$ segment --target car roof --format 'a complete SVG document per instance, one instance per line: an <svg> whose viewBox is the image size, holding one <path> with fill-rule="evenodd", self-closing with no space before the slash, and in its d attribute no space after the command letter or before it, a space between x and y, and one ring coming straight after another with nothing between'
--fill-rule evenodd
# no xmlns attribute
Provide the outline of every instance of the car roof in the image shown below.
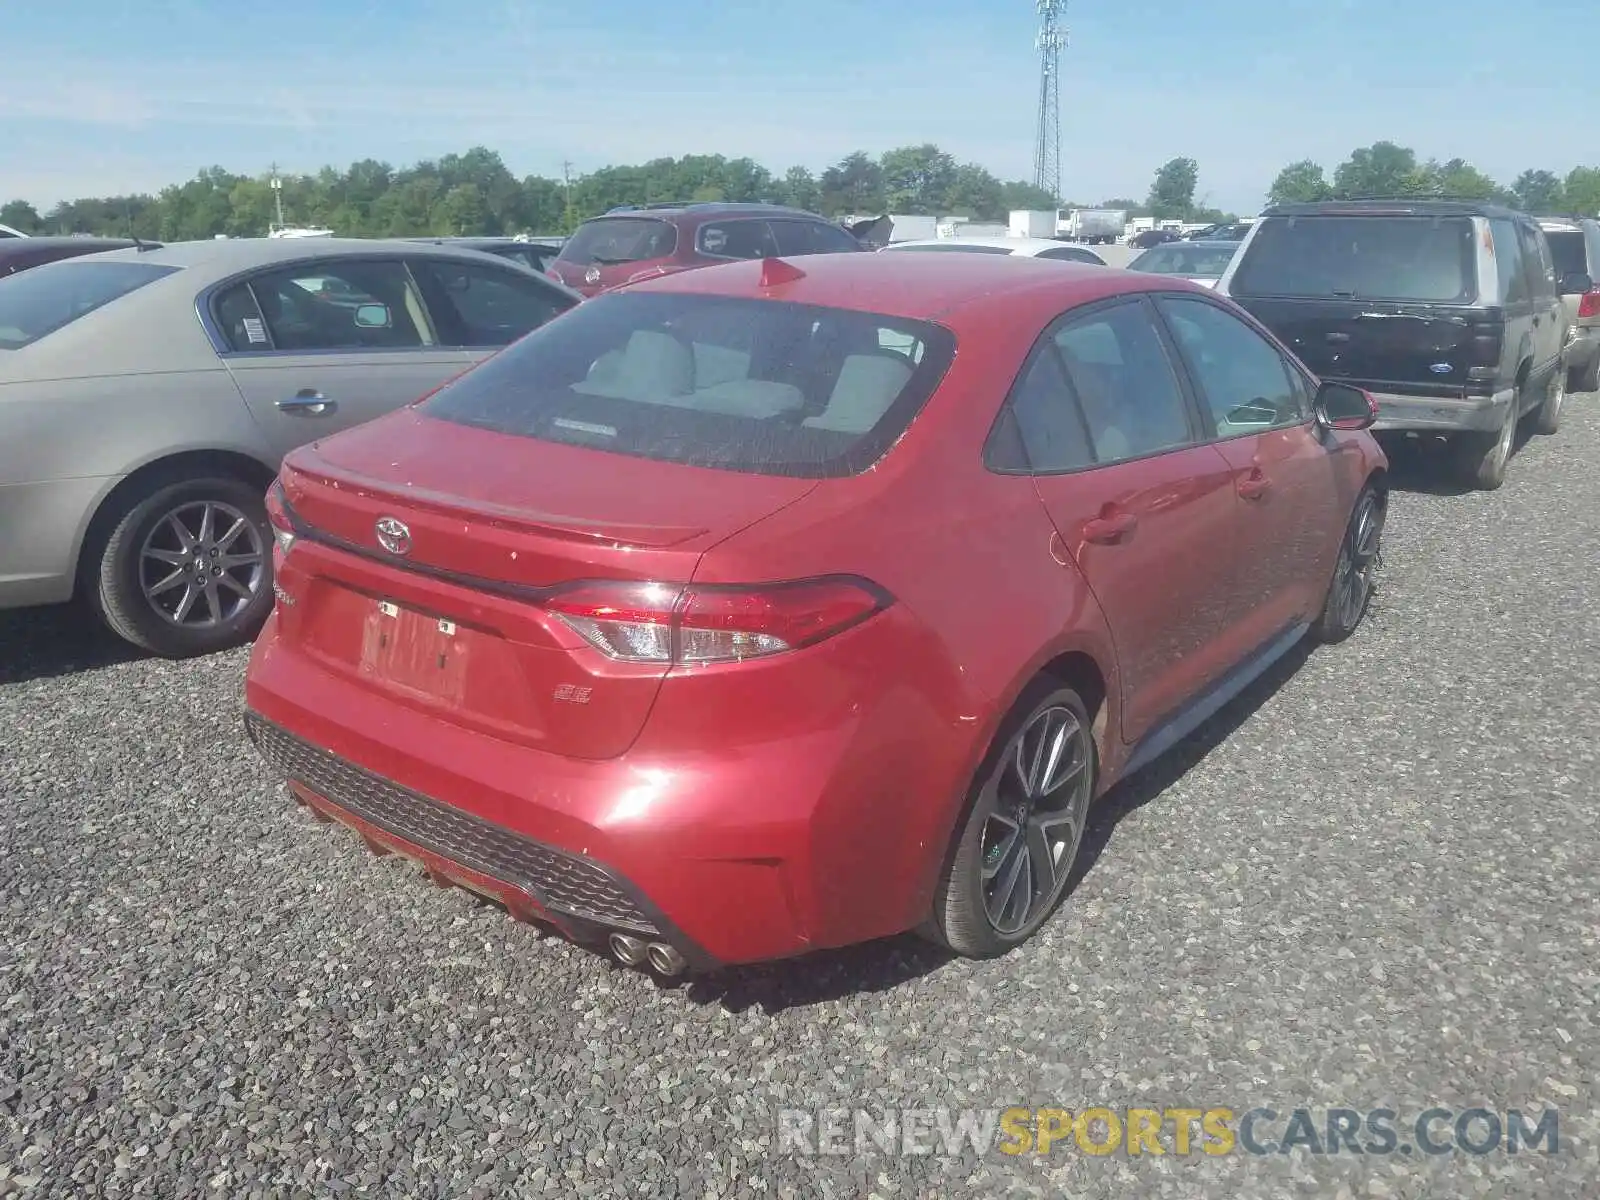
<svg viewBox="0 0 1600 1200"><path fill-rule="evenodd" d="M808 255L792 259L745 260L662 276L632 284L616 293L671 293L763 299L875 313L914 320L934 320L957 309L979 301L1016 306L1017 312L1058 311L1105 296L1191 285L1175 284L1171 277L1145 275L1067 260L1041 260L1028 256L971 254L837 254ZM761 284L770 263L790 278L766 287Z"/></svg>
<svg viewBox="0 0 1600 1200"><path fill-rule="evenodd" d="M1593 218L1586 218L1579 216L1571 217L1538 217L1537 221L1542 229L1548 232L1583 232L1585 225L1600 225L1600 221Z"/></svg>
<svg viewBox="0 0 1600 1200"><path fill-rule="evenodd" d="M86 246L84 253L97 253L133 247L137 244L132 239L89 236L36 236L30 237L0 239L0 254L32 252L70 247L75 249ZM157 243L144 243L153 246Z"/></svg>
<svg viewBox="0 0 1600 1200"><path fill-rule="evenodd" d="M585 224L617 219L637 218L654 219L669 223L693 223L733 217L778 217L807 220L823 224L833 224L824 217L805 210L781 205L750 202L707 202L701 203L667 204L634 207L622 206L586 220Z"/></svg>
<svg viewBox="0 0 1600 1200"><path fill-rule="evenodd" d="M1481 216L1498 218L1526 216L1504 206L1477 201L1426 197L1403 197L1381 198L1367 198L1294 203L1267 207L1262 216L1349 215Z"/></svg>
<svg viewBox="0 0 1600 1200"><path fill-rule="evenodd" d="M96 257L101 261L125 261L180 268L194 273L189 282L202 287L207 280L219 280L239 272L276 264L307 263L350 256L382 257L402 253L414 256L456 257L480 254L466 246L394 239L313 238L220 239L171 243L147 249L131 248L109 251Z"/></svg>
<svg viewBox="0 0 1600 1200"><path fill-rule="evenodd" d="M886 249L904 247L922 247L939 245L958 244L988 247L1004 247L1019 255L1037 254L1049 249L1068 247L1090 250L1083 246L1073 247L1072 243L1051 239L1004 235L922 239L914 239L891 243Z"/></svg>

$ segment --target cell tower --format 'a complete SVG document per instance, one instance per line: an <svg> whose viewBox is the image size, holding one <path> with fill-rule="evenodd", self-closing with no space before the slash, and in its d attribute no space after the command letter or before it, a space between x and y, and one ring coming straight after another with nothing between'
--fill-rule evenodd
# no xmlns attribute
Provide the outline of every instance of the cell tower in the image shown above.
<svg viewBox="0 0 1600 1200"><path fill-rule="evenodd" d="M1061 192L1060 67L1061 51L1067 46L1068 38L1065 22L1066 0L1035 0L1040 24L1036 44L1041 60L1040 89L1036 137L1034 183L1059 201Z"/></svg>

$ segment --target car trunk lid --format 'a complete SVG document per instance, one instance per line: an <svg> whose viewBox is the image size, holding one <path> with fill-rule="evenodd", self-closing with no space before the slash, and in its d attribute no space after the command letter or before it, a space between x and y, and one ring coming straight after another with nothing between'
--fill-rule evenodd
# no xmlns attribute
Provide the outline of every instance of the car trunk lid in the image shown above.
<svg viewBox="0 0 1600 1200"><path fill-rule="evenodd" d="M546 605L579 581L686 584L706 548L804 496L816 482L786 477L741 475L497 433L439 420L406 409L290 455L281 474L282 501L296 536L278 577L288 601L279 605L282 635L324 666L380 693L506 740L580 758L610 758L625 751L642 727L669 664L609 659Z"/></svg>

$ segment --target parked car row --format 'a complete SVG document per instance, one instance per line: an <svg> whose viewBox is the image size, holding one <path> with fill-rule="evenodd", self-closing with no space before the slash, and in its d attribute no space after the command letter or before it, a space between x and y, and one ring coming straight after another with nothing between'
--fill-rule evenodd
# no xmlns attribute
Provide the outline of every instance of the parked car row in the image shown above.
<svg viewBox="0 0 1600 1200"><path fill-rule="evenodd" d="M1594 281L1571 271L1577 304L1563 305L1550 236L1574 231L1502 210L1440 203L1275 208L1238 243L1169 243L1139 272L1056 260L1060 242L903 246L879 256L821 217L771 206L675 205L606 214L577 230L541 275L527 266L449 242L229 241L121 248L0 278L0 605L84 598L125 639L174 657L255 639L246 676L247 733L303 803L458 884L659 974L789 956L913 929L963 956L1001 955L1037 932L1066 892L1093 800L1175 744L1305 638L1338 643L1358 629L1372 594L1387 511L1388 462L1373 429L1443 428L1484 462L1525 412L1553 429Z"/></svg>
<svg viewBox="0 0 1600 1200"><path fill-rule="evenodd" d="M1446 438L1463 481L1482 489L1498 488L1504 479L1519 426L1526 421L1538 433L1555 433L1568 390L1594 390L1600 354L1600 297L1595 281L1600 265L1600 220L1540 218L1488 204L1408 198L1291 205L1270 209L1253 225L1216 286L1278 335L1321 378L1348 381L1376 395L1381 434Z"/></svg>

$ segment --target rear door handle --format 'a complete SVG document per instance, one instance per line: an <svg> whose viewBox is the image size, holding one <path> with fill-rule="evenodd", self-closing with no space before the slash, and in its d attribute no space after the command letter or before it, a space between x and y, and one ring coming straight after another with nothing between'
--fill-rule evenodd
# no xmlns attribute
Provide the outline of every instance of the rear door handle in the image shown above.
<svg viewBox="0 0 1600 1200"><path fill-rule="evenodd" d="M1091 519L1083 526L1083 535L1087 541L1099 544L1115 544L1134 531L1138 523L1137 516L1128 512L1118 512Z"/></svg>
<svg viewBox="0 0 1600 1200"><path fill-rule="evenodd" d="M329 415L337 410L337 403L325 397L318 391L309 388L300 390L294 397L277 400L276 405L280 411L290 415L319 416Z"/></svg>
<svg viewBox="0 0 1600 1200"><path fill-rule="evenodd" d="M1237 488L1238 494L1245 499L1252 500L1260 499L1271 487L1270 481L1265 474L1258 469L1254 469L1251 473L1243 477L1238 481Z"/></svg>

